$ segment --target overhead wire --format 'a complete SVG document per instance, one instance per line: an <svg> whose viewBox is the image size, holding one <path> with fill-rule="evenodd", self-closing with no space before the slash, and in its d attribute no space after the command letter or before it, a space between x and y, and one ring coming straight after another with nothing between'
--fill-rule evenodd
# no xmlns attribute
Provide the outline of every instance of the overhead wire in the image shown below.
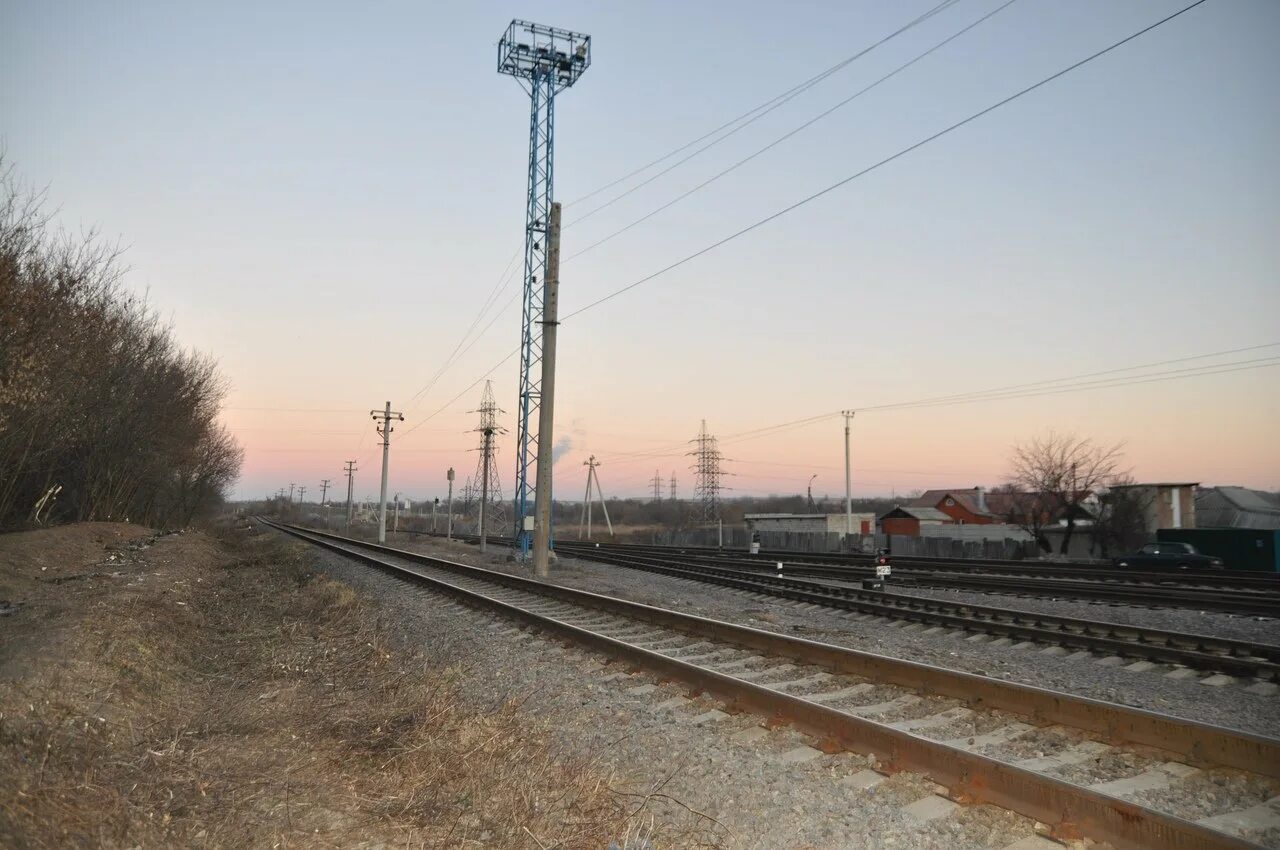
<svg viewBox="0 0 1280 850"><path fill-rule="evenodd" d="M927 145L1097 59L1203 4L1208 0L1195 0L1191 4L1032 84L884 158L702 248L678 260L577 309L560 318L564 322L609 301L748 234L763 226L815 201L840 188L916 150Z"/></svg>
<svg viewBox="0 0 1280 850"><path fill-rule="evenodd" d="M563 205L565 209L572 207L623 182L712 137L724 130L785 98L789 98L842 69L855 59L856 55L839 62L774 97L731 119L712 130L613 180ZM958 0L945 0L926 12L920 17L933 16Z"/></svg>
<svg viewBox="0 0 1280 850"><path fill-rule="evenodd" d="M488 329L492 324L492 320L463 351L459 351L485 314L509 284L514 275L515 263L521 252L519 246L507 264L498 282L491 290L474 318L449 355L429 380L416 392L410 398L408 404L412 404L420 397L429 392L443 375ZM501 315L511 301L494 315Z"/></svg>
<svg viewBox="0 0 1280 850"><path fill-rule="evenodd" d="M1280 347L1280 341L1202 354L1169 359L1132 366L1085 373L1053 379L1004 386L990 389L930 398L909 403L914 405L929 401L940 401L987 394L1077 380L1100 376L1140 370L1179 363L1249 352L1270 348ZM902 405L897 404L889 404L873 407L858 408L861 411L892 408Z"/></svg>
<svg viewBox="0 0 1280 850"><path fill-rule="evenodd" d="M664 176L704 152L724 141L788 102L884 44L924 22L955 4L959 0L944 0L929 10L885 36L785 94L741 124L662 170L567 223L564 229L569 229Z"/></svg>
<svg viewBox="0 0 1280 850"><path fill-rule="evenodd" d="M726 168L637 219L599 239L567 257L563 262L568 262L587 253L638 226L703 189L825 118L907 69L996 15L1018 0L1007 0L1003 4L944 39L853 94L845 98Z"/></svg>
<svg viewBox="0 0 1280 850"><path fill-rule="evenodd" d="M1179 369L1086 381L1077 379L1133 371L1280 346L1280 341L1214 352L1062 378L1058 378L949 396L923 398L909 401L856 407L856 413L881 412L926 407L1011 400L1135 385L1280 366L1280 354L1271 356ZM722 446L787 432L841 416L841 411L830 411L824 413L732 434L720 439ZM675 450L687 446L689 441L666 447L659 447L645 451L601 455L602 459L613 462L677 456ZM1060 387L1066 381L1078 381Z"/></svg>

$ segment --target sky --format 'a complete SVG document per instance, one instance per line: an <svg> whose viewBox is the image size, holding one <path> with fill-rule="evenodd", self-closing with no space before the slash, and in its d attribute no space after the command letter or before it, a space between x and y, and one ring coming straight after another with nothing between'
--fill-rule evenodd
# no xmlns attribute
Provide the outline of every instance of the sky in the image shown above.
<svg viewBox="0 0 1280 850"><path fill-rule="evenodd" d="M61 226L121 242L131 285L170 321L182 343L217 357L231 387L223 417L247 455L235 495L252 499L297 482L313 497L325 477L341 490L343 462L357 460L356 497L377 494L380 453L369 412L388 400L407 417L392 435L390 489L420 498L444 495L447 467L463 482L477 467L475 413L486 374L504 410L516 410L519 274L503 276L523 241L529 101L515 80L496 73L496 41L514 16L591 34L592 67L556 100L556 196L565 204L560 312L569 315L906 148L1174 12L1191 0L1017 0L941 48L697 192L579 257L573 256L809 121L1002 5L1004 0L958 0L643 186L638 185L702 145L603 191L596 191L862 51L934 6L936 2L697 3L95 2L0 0L0 146L24 182L47 191ZM1280 5L1270 0L1211 0L1047 85L562 323L556 397L557 496L579 498L591 454L607 496L645 495L655 474L691 496L690 444L702 421L721 441L730 496L801 492L815 473L814 495L843 494L843 409L854 409L852 448L855 496L1004 482L1012 446L1053 430L1120 444L1135 478L1280 488L1280 344L1280 301L1280 97ZM996 399L980 395L922 407L895 405L1089 375ZM500 479L511 492L514 436L499 439Z"/></svg>

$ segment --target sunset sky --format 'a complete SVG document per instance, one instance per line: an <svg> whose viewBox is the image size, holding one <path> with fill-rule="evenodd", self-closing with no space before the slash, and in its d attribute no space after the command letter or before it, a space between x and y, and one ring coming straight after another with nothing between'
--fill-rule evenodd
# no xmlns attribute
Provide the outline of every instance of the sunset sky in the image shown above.
<svg viewBox="0 0 1280 850"><path fill-rule="evenodd" d="M297 481L314 497L324 477L340 492L343 461L358 460L356 496L376 495L380 453L368 412L388 399L407 416L393 437L391 489L418 497L442 496L449 465L462 481L476 468L474 413L487 372L503 409L516 409L519 274L503 276L522 241L529 102L514 80L495 73L495 43L513 16L591 33L594 64L557 102L556 194L565 203L563 253L568 258L756 151L1002 5L1003 0L961 0L616 203L593 210L676 160L573 202L756 107L887 35L936 3L454 3L0 3L0 144L22 180L46 191L63 227L121 241L129 277L188 345L217 356L232 387L224 419L247 450L237 496L255 498ZM703 419L721 440L733 494L793 493L843 494L843 408L854 408L854 490L858 496L1002 482L1012 445L1053 428L1124 446L1136 478L1280 488L1280 50L1280 5L1272 0L1212 0L1125 46L770 223L565 321L559 339L557 497L581 499L587 456L596 454L606 495L644 495L655 472L692 494L689 445ZM1070 65L1191 2L1019 0L921 61L676 205L562 266L562 315L571 314ZM1075 377L1016 397L897 408L890 405ZM511 492L514 435L500 441L502 482ZM495 287L494 306L465 337ZM461 341L464 352L432 381Z"/></svg>

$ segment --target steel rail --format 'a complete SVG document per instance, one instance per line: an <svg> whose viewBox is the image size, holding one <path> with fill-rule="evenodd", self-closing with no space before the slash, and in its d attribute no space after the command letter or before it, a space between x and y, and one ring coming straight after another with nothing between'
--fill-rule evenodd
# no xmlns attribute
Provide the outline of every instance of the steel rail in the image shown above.
<svg viewBox="0 0 1280 850"><path fill-rule="evenodd" d="M1118 568L1111 565L1025 560L952 558L909 555L894 555L894 562L904 568L959 572L981 572L997 574L1112 580L1121 583L1187 584L1201 582L1210 586L1252 588L1267 591L1280 590L1280 574L1257 571L1224 570L1220 571L1191 570L1185 571L1141 571ZM621 546L651 549L657 551L674 551L757 559L768 561L782 560L798 564L862 566L870 565L873 556L859 553L826 553L789 550L764 550L754 556L747 552L716 547L613 543L605 542L602 546Z"/></svg>
<svg viewBox="0 0 1280 850"><path fill-rule="evenodd" d="M1175 607L1274 617L1280 617L1280 595L1245 591L1239 592L1194 589L1167 585L1145 585L1111 582L1040 578L1025 579L967 574L941 574L902 569L895 558L893 564L895 573L919 586L986 592L1114 601L1146 607ZM874 574L871 568L825 566L783 561L792 574L841 581L859 581ZM645 547L630 548L625 544L586 545L562 541L556 545L559 551L579 553L636 551L654 551ZM736 564L743 572L762 571L770 568L774 562L758 559L705 556L695 556L727 566Z"/></svg>
<svg viewBox="0 0 1280 850"><path fill-rule="evenodd" d="M869 591L765 574L750 574L698 564L692 565L571 549L575 556L610 564L833 608L1080 649L1262 679L1280 679L1280 646L1258 645L1243 641L1001 608L971 605L889 592Z"/></svg>
<svg viewBox="0 0 1280 850"><path fill-rule="evenodd" d="M1053 825L1059 837L1087 836L1126 848L1247 848L1259 845L1103 793L920 736L627 643L438 579L378 557L377 553L447 571L452 574L616 614L763 653L932 694L952 697L972 706L1009 711L1040 723L1055 723L1098 734L1117 742L1150 747L1196 762L1237 768L1273 777L1280 771L1280 741L1140 710L712 620L315 531L267 523L297 537L489 607L701 689L737 707L782 719L834 745L880 758L889 769L918 771L947 786L956 800L997 804Z"/></svg>
<svg viewBox="0 0 1280 850"><path fill-rule="evenodd" d="M1252 571L1244 575L1237 571L1208 572L1198 571L1157 572L1124 570L1110 566L985 559L953 559L895 555L892 563L898 572L914 576L919 573L946 579L948 573L961 580L976 573L999 577L1054 581L1080 580L1089 584L1120 588L1131 586L1147 591L1158 589L1268 594L1280 594L1280 575ZM604 542L587 543L564 539L556 541L556 547L565 549L587 545L604 549L661 554L678 554L744 563L771 565L781 560L795 569L812 569L814 575L849 576L857 578L872 574L872 556L853 553L813 553L784 550L763 550L757 555L742 551L712 547ZM405 529L404 534L439 537L445 535ZM475 543L475 535L453 534L454 539Z"/></svg>

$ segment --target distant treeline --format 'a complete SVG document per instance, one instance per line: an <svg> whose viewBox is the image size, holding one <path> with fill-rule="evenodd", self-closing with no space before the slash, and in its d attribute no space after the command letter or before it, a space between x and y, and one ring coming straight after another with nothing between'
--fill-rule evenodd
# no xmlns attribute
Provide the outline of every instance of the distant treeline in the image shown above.
<svg viewBox="0 0 1280 850"><path fill-rule="evenodd" d="M74 239L54 233L40 197L17 189L12 170L0 162L0 528L16 528L51 522L85 520L125 520L158 527L182 526L218 502L238 474L243 452L216 420L227 387L211 358L183 350L144 300L123 288L116 250L91 235Z"/></svg>

